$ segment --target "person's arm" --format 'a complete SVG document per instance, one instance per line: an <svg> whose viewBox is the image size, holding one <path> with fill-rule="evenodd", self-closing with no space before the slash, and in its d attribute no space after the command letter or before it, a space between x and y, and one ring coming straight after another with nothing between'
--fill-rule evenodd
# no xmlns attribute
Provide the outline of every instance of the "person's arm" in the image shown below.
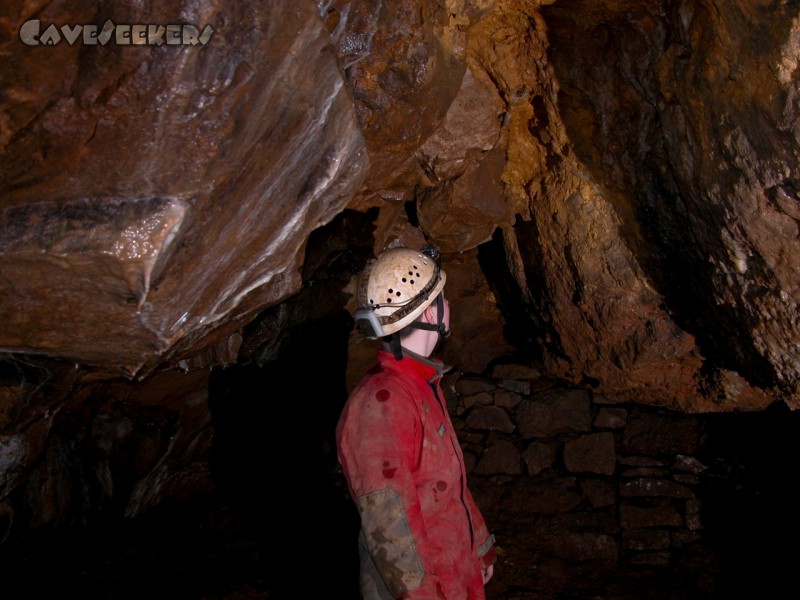
<svg viewBox="0 0 800 600"><path fill-rule="evenodd" d="M495 540L495 536L489 532L483 517L469 490L467 490L465 499L472 523L473 527L475 543L475 553L479 561L484 585L491 579L496 561Z"/></svg>
<svg viewBox="0 0 800 600"><path fill-rule="evenodd" d="M421 443L421 426L414 403L396 387L376 385L357 390L342 418L338 438L340 461L361 518L362 527L371 556L387 587L395 598L438 599L442 597L435 568L435 557L431 553L416 487L412 475Z"/></svg>

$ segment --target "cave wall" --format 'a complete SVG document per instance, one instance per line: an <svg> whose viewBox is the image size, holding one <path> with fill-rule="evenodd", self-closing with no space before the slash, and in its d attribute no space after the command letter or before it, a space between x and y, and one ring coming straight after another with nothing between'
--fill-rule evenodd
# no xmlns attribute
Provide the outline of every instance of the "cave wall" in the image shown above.
<svg viewBox="0 0 800 600"><path fill-rule="evenodd" d="M558 107L574 153L593 187L602 191L602 205L624 255L608 259L616 278L629 270L617 264L628 263L641 292L630 296L631 285L609 285L608 277L600 278L611 294L627 289L629 296L618 308L639 313L638 323L626 328L634 335L614 339L620 328L603 326L596 309L577 322L602 324L591 332L610 340L600 344L600 359L589 359L603 379L614 371L614 363L636 382L676 395L676 407L687 407L680 397L705 396L708 410L757 408L777 396L796 406L796 257L789 251L797 237L797 199L795 195L797 138L795 6L779 3L647 2L635 4L601 3L585 10L568 10L557 3L545 9L553 70L559 83ZM639 373L651 369L676 369L660 381ZM568 287L582 297L599 295L584 292L589 276ZM679 372L686 389L671 388ZM577 201L592 205L586 194ZM570 360L578 353L567 349Z"/></svg>
<svg viewBox="0 0 800 600"><path fill-rule="evenodd" d="M762 410L776 400L797 407L797 160L797 8L793 3L468 0L321 1L238 3L174 0L164 3L10 2L0 9L0 82L0 349L0 435L3 523L52 524L93 504L109 503L124 514L136 514L184 491L214 487L206 466L212 418L206 405L209 370L248 364L267 365L286 356L298 334L323 348L331 324L347 329L356 278L366 260L388 245L435 243L442 247L455 333L443 358L458 371L482 371L501 354L515 353L539 362L549 375L586 387L605 403L640 403L690 413ZM206 45L24 44L18 32L34 18L43 24L190 23L214 28ZM345 387L352 385L370 362L375 345L348 335ZM90 466L56 478L54 466L83 461ZM29 500L39 507L34 515L19 511ZM125 459L102 463L119 449Z"/></svg>
<svg viewBox="0 0 800 600"><path fill-rule="evenodd" d="M349 92L315 6L307 1L288 11L276 2L239 4L222 8L213 2L176 1L164 3L69 3L9 3L5 5L3 48L8 57L1 67L4 92L0 182L3 197L0 265L3 325L0 345L6 352L42 354L97 368L113 375L146 376L162 365L194 366L235 359L239 329L265 307L281 301L298 291L304 244L310 232L342 210L366 172L369 163ZM186 23L214 29L206 45L123 45L113 40L105 44L67 43L26 45L17 32L31 20L41 23L39 41L50 26ZM203 352L219 341L218 352L205 360Z"/></svg>

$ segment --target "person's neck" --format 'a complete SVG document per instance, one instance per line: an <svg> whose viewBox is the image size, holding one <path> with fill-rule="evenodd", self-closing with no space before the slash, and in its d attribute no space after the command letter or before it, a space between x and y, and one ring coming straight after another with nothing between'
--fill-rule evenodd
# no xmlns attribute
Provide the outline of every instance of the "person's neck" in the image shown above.
<svg viewBox="0 0 800 600"><path fill-rule="evenodd" d="M426 358L430 357L435 347L438 340L438 333L426 330L415 330L409 335L401 339L401 346L407 350Z"/></svg>
<svg viewBox="0 0 800 600"><path fill-rule="evenodd" d="M401 348L402 355L406 358L410 358L415 360L434 369L434 375L429 379L429 383L441 378L441 377L452 368L446 365L442 361L435 359L429 357L431 356L423 356L418 354L403 345ZM384 345L384 349L390 351L388 345Z"/></svg>

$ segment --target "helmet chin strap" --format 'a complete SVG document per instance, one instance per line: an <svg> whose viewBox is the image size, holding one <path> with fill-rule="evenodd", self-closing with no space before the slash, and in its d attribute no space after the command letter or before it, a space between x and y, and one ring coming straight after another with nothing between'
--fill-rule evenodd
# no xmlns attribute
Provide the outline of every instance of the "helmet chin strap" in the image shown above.
<svg viewBox="0 0 800 600"><path fill-rule="evenodd" d="M440 292L436 299L437 313L437 324L423 322L418 320L411 323L407 326L419 329L433 331L437 331L438 337L437 342L431 354L437 354L441 349L446 338L449 334L443 321L444 315L444 302L443 293Z"/></svg>
<svg viewBox="0 0 800 600"><path fill-rule="evenodd" d="M437 342L431 354L435 354L439 352L450 332L447 330L443 321L444 315L444 301L443 294L440 292L436 299L437 311L437 323L428 323L418 320L412 322L406 327L437 332ZM396 332L383 338L390 348L396 360L403 360L401 344L401 338L400 333Z"/></svg>
<svg viewBox="0 0 800 600"><path fill-rule="evenodd" d="M403 360L403 356L402 351L401 342L399 333L393 333L383 339L387 341L396 360Z"/></svg>

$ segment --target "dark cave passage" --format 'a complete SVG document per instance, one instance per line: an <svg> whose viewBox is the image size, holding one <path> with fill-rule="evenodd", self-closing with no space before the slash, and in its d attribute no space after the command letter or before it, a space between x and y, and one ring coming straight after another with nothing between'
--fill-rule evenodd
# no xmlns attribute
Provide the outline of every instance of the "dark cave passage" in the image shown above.
<svg viewBox="0 0 800 600"><path fill-rule="evenodd" d="M227 369L212 379L214 389L225 388L212 395L214 422L218 432L212 450L212 472L221 494L228 502L264 559L265 576L270 582L270 598L292 598L302 588L313 597L331 589L355 589L357 517L335 468L335 451L332 438L336 420L321 405L336 401L324 372L300 373L280 359L266 365ZM276 387L275 381L288 382Z"/></svg>
<svg viewBox="0 0 800 600"><path fill-rule="evenodd" d="M703 478L703 510L707 543L719 553L720 575L720 597L737 597L741 594L759 597L785 597L794 584L794 571L800 559L800 550L794 541L800 534L800 517L797 510L796 475L800 461L800 414L776 403L760 413L730 413L704 416L706 439L701 460L709 467Z"/></svg>
<svg viewBox="0 0 800 600"><path fill-rule="evenodd" d="M213 374L211 398L217 435L211 463L219 491L182 506L159 509L133 519L97 518L82 526L30 532L21 542L0 550L7 590L20 590L3 596L13 598L59 594L103 599L154 598L219 599L323 597L335 591L337 597L357 599L356 514L337 471L330 440L340 398L334 391L335 373L309 379L306 359L228 368ZM760 413L707 414L679 418L696 420L703 442L696 455L705 466L698 488L703 522L698 543L677 553L667 566L622 564L594 571L590 561L576 561L556 570L542 558L533 521L504 513L508 506L490 501L496 489L530 485L524 474L497 479L472 475L491 520L504 524L500 544L514 564L503 564L486 598L577 599L602 597L611 600L729 598L742 593L763 597L784 597L799 555L792 540L800 528L794 504L793 481L798 455L800 416L777 404ZM303 401L286 402L287 394L296 393L298 380L311 392ZM535 582L529 588L516 583L501 589L502 578L513 575ZM597 586L590 595L585 586Z"/></svg>
<svg viewBox="0 0 800 600"><path fill-rule="evenodd" d="M265 576L270 580L270 598L294 598L301 588L310 596L322 595L333 588L356 597L356 564L357 514L338 470L334 440L336 422L347 395L344 379L348 337L353 323L346 312L340 312L330 317L298 327L282 347L279 358L260 364L252 363L212 371L209 399L215 434L210 457L212 476L221 494L238 516L265 560Z"/></svg>

